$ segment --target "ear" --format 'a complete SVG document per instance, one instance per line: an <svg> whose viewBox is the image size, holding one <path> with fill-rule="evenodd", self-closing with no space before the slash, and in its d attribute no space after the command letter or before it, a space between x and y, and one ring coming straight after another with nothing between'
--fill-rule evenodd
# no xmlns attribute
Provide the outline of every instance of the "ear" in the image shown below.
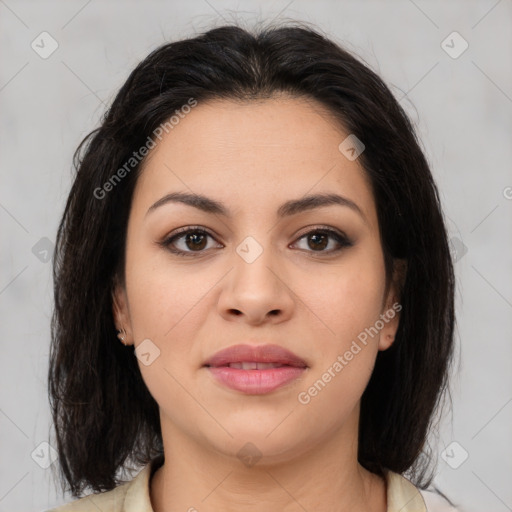
<svg viewBox="0 0 512 512"><path fill-rule="evenodd" d="M379 342L378 346L379 350L386 350L392 345L395 339L399 324L400 316L400 312L402 309L402 305L400 302L402 295L402 291L405 280L407 269L407 261L404 259L395 259L394 264L392 280L387 294L384 301L384 306L381 312L381 319L385 326L380 331Z"/></svg>
<svg viewBox="0 0 512 512"><path fill-rule="evenodd" d="M117 330L123 330L127 333L124 342L127 345L133 344L133 338L130 318L127 297L125 287L121 284L117 278L115 278L112 289L112 309L114 322Z"/></svg>

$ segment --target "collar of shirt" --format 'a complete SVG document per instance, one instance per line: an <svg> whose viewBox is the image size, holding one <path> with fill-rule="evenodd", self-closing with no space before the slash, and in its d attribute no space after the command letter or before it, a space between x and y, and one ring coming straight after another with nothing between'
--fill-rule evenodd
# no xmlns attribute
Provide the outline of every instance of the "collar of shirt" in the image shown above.
<svg viewBox="0 0 512 512"><path fill-rule="evenodd" d="M89 512L93 510L100 510L104 512L154 512L151 505L149 484L152 474L163 464L163 456L161 455L154 459L139 472L136 477L108 492L90 495L48 512ZM387 485L387 512L427 512L425 502L421 493L409 480L397 473L387 470L385 474Z"/></svg>

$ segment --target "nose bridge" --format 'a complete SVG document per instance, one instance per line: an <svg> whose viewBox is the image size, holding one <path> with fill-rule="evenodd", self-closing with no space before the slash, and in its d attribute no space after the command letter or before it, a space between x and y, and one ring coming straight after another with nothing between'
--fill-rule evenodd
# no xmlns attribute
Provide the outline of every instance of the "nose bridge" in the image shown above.
<svg viewBox="0 0 512 512"><path fill-rule="evenodd" d="M272 287L277 293L277 289L274 282L276 278L271 269L277 265L273 246L269 235L262 239L262 235L258 235L259 241L253 234L246 237L237 245L235 250L236 254L234 261L235 268L233 277L237 280L249 281L252 286L261 287L261 286Z"/></svg>
<svg viewBox="0 0 512 512"><path fill-rule="evenodd" d="M293 306L293 301L289 289L284 283L284 279L279 275L281 266L279 261L278 255L274 250L270 236L260 236L261 243L254 235L248 235L235 248L233 255L233 270L229 274L227 285L223 290L219 304L222 315L242 314L253 322L261 322L265 317L270 316L274 317L278 314L281 319L289 314Z"/></svg>

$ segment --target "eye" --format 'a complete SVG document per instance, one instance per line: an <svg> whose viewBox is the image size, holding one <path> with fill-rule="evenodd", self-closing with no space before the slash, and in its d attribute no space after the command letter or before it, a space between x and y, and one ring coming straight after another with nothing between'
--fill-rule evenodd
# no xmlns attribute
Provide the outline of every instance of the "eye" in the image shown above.
<svg viewBox="0 0 512 512"><path fill-rule="evenodd" d="M188 227L178 231L161 242L161 244L173 253L182 256L189 256L194 254L192 253L201 253L206 251L208 242L207 237L213 238L213 236L203 229L196 227Z"/></svg>
<svg viewBox="0 0 512 512"><path fill-rule="evenodd" d="M301 236L298 240L299 241L306 239L306 243L309 248L313 250L309 252L332 253L339 252L342 248L351 246L354 244L345 235L329 228L317 228L312 230L311 230ZM339 247L332 249L332 242ZM326 251L325 249L331 245L331 249Z"/></svg>
<svg viewBox="0 0 512 512"><path fill-rule="evenodd" d="M203 253L208 249L208 237L215 240L213 236L205 230L199 227L192 226L180 229L164 239L160 244L174 254L181 256L191 256ZM354 245L345 235L330 228L315 228L303 234L294 245L305 239L310 251L306 247L306 251L311 252L327 254L335 253L346 247ZM334 244L335 248L325 249Z"/></svg>

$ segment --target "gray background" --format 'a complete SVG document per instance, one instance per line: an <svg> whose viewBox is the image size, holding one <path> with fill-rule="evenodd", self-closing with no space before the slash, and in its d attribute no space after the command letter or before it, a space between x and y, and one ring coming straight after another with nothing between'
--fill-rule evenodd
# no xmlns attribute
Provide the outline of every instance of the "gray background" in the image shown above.
<svg viewBox="0 0 512 512"><path fill-rule="evenodd" d="M47 261L70 184L72 152L84 135L96 126L103 112L134 66L151 50L167 40L181 39L213 25L235 20L294 19L312 22L367 61L386 81L417 126L440 191L457 260L457 356L453 382L453 412L445 416L435 451L439 458L436 482L464 511L512 511L512 420L511 323L512 143L512 0L468 2L430 2L415 0L376 2L276 0L271 2L205 0L129 2L86 1L36 2L0 0L0 152L1 164L0 217L2 244L0 271L1 342L0 379L0 511L38 511L70 500L57 494L52 475L51 452L44 442L49 440L50 421L46 379L52 297L51 262ZM45 60L31 48L32 40L47 52L51 41L40 35L45 30L58 42L58 49ZM455 59L463 41L449 36L455 30L470 44L467 50Z"/></svg>

